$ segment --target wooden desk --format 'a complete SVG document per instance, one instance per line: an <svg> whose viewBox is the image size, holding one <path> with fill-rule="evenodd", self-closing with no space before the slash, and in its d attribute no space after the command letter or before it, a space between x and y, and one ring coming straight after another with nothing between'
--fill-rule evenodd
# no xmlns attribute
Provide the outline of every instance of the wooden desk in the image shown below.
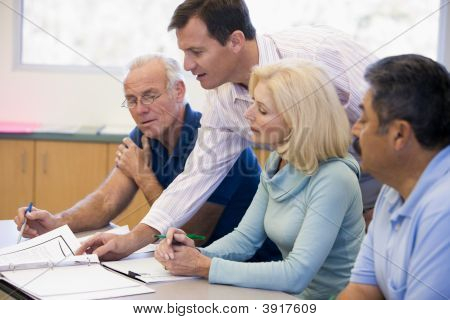
<svg viewBox="0 0 450 320"><path fill-rule="evenodd" d="M119 299L129 300L131 299L138 300L292 300L297 299L293 296L282 292L254 289L242 288L224 285L212 285L203 279L190 280L173 282L154 283L147 285L157 291L155 293L131 296L123 297ZM11 220L0 220L0 248L15 244L17 240L18 234L15 223Z"/></svg>

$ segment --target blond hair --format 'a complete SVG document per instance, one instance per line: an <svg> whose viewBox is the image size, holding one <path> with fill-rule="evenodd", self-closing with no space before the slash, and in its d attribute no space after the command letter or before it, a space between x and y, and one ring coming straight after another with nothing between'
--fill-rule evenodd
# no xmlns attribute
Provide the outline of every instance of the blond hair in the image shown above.
<svg viewBox="0 0 450 320"><path fill-rule="evenodd" d="M344 108L340 102L335 89L327 73L317 64L310 61L295 59L286 59L274 64L260 67L255 67L252 72L249 85L249 90L252 96L257 83L263 82L268 88L272 95L277 110L292 131L276 149L281 157L306 174L311 175L315 173L319 166L319 162L334 157L345 157L348 153L348 149L351 141L350 126Z"/></svg>

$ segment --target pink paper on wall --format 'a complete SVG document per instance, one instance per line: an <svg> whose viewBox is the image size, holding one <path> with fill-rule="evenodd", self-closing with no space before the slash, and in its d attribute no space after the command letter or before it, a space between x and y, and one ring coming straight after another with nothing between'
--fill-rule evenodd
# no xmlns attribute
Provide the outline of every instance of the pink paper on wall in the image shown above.
<svg viewBox="0 0 450 320"><path fill-rule="evenodd" d="M36 123L26 123L18 122L0 121L0 133L33 133L36 129L40 127L40 124Z"/></svg>

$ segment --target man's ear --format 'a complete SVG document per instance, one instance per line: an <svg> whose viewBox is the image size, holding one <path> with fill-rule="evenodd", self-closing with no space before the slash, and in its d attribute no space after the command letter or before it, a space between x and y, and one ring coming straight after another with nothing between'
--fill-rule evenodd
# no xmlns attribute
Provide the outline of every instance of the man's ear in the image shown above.
<svg viewBox="0 0 450 320"><path fill-rule="evenodd" d="M230 48L234 53L238 53L241 51L245 44L246 38L245 40L245 36L243 32L239 30L236 30L229 36L228 43L227 43Z"/></svg>
<svg viewBox="0 0 450 320"><path fill-rule="evenodd" d="M186 91L186 89L184 81L180 80L179 80L175 83L174 88L175 97L177 102L183 102L185 97Z"/></svg>
<svg viewBox="0 0 450 320"><path fill-rule="evenodd" d="M410 143L414 136L414 132L410 123L404 120L394 120L390 126L389 131L390 140L392 143L395 150L398 151L406 147Z"/></svg>

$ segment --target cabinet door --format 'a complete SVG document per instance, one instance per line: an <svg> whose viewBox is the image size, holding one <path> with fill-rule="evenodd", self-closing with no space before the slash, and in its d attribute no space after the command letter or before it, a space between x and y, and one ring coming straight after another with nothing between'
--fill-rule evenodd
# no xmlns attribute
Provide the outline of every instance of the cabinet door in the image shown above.
<svg viewBox="0 0 450 320"><path fill-rule="evenodd" d="M140 222L142 218L146 215L149 210L149 206L147 201L143 193L139 190L132 201L124 211L117 217L112 221L116 224L121 225L128 225L131 229ZM115 155L118 145L116 144L109 144L108 149L108 156L109 172L115 164Z"/></svg>
<svg viewBox="0 0 450 320"><path fill-rule="evenodd" d="M18 207L27 206L30 201L33 201L33 188L34 148L34 142L25 140L0 140L0 219L13 219L17 212Z"/></svg>
<svg viewBox="0 0 450 320"><path fill-rule="evenodd" d="M54 213L70 207L97 188L107 175L107 144L96 143L62 142L36 141L36 173L35 192L36 206Z"/></svg>

